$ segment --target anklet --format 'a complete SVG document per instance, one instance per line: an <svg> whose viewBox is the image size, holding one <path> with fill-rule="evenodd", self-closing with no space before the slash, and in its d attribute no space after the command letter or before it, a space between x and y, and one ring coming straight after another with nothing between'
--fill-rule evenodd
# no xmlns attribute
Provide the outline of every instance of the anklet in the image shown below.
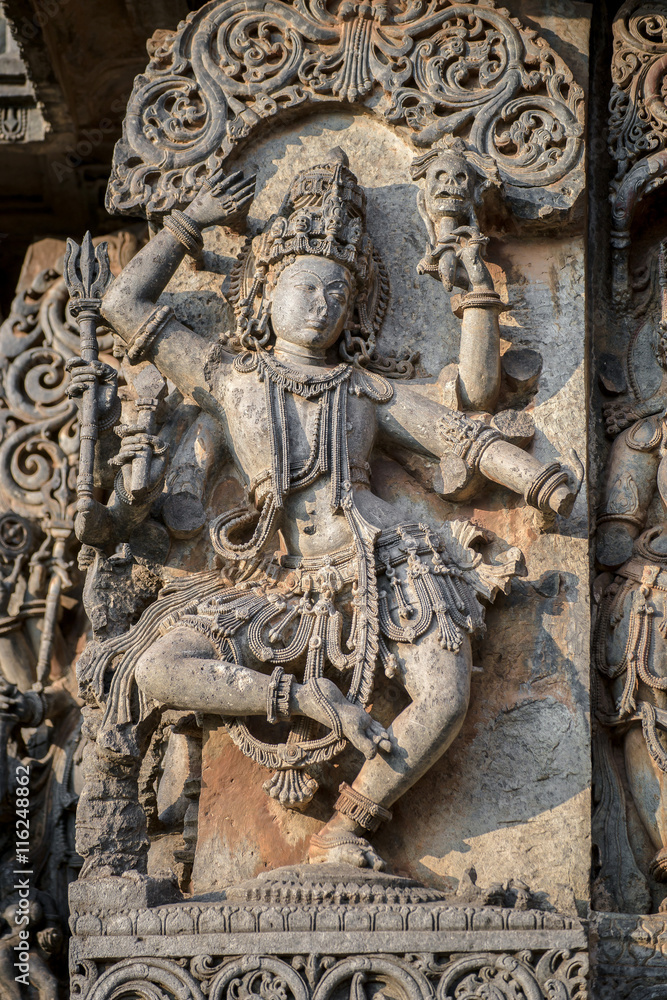
<svg viewBox="0 0 667 1000"><path fill-rule="evenodd" d="M372 848L368 841L351 833L338 835L322 836L318 834L313 834L310 839L310 844L315 847L326 850L344 846L357 846L367 850Z"/></svg>
<svg viewBox="0 0 667 1000"><path fill-rule="evenodd" d="M336 812L353 820L360 826L372 833L376 831L382 822L391 820L392 816L391 812L347 784L343 782L339 787L339 796L334 807Z"/></svg>

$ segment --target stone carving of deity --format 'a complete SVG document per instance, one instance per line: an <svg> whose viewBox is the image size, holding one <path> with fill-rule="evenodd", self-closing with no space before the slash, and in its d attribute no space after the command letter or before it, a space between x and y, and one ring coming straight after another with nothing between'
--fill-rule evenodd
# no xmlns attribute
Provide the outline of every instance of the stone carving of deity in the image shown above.
<svg viewBox="0 0 667 1000"><path fill-rule="evenodd" d="M254 178L215 175L184 212L172 211L162 229L130 263L104 296L103 314L124 342L132 365L147 361L202 408L199 425L209 427L205 460L208 471L218 468L224 448L232 456L247 493L242 506L218 511L209 525L208 569L172 582L127 632L90 646L78 667L82 688L104 711L96 742L109 753L138 753L137 732L156 706L222 716L240 751L268 769L265 790L287 808L304 808L318 789L311 769L340 755L349 742L366 760L351 784L342 782L332 817L310 841L309 861L383 867L369 837L391 817L391 806L447 750L465 718L470 693L471 637L484 628L484 602L507 590L522 561L515 547L489 562L477 548L483 534L469 521L412 522L373 489L369 460L378 444L428 457L440 465L442 495L452 501L473 496L490 480L520 494L536 509L568 513L575 491L559 463L544 466L490 420L500 389L499 311L503 307L483 258L484 243L473 211L473 191L485 177L482 166L451 141L414 160L413 176L426 182L421 206L431 241L421 269L462 290L458 390L465 413L437 402L411 387L409 361L382 356L380 331L387 301L387 276L366 229L366 197L341 149L296 174L277 212L243 251L232 278L236 323L233 339L212 346L156 301L186 254L198 256L204 227L242 221L253 197ZM163 487L166 455L149 435L124 431L120 472L108 505L89 498L78 508L77 533L87 545L112 547L140 522ZM386 726L368 708L384 674L404 687L407 703ZM80 851L88 856L86 872L100 865L95 832L80 819ZM85 365L74 368L74 387L95 369Z"/></svg>

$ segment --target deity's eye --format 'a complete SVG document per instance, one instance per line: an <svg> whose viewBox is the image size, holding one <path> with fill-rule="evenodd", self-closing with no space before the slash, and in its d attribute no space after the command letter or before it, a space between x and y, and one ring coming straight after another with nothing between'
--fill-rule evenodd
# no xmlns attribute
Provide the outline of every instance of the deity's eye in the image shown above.
<svg viewBox="0 0 667 1000"><path fill-rule="evenodd" d="M317 290L317 286L310 282L300 282L295 286L296 288L310 292L313 292Z"/></svg>
<svg viewBox="0 0 667 1000"><path fill-rule="evenodd" d="M455 178L457 182L458 183L462 185L466 183L467 183L467 176L464 172L460 172L456 174L456 178Z"/></svg>

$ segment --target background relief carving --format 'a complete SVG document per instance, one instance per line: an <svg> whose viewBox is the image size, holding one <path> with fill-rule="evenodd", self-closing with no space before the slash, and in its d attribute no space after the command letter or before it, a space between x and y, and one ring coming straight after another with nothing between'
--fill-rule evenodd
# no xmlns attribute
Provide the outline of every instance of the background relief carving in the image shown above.
<svg viewBox="0 0 667 1000"><path fill-rule="evenodd" d="M456 2L449 0L111 0L97 11L77 0L5 1L10 43L0 41L0 167L11 162L13 203L0 192L1 260L8 263L0 341L0 780L1 853L0 994L19 1000L13 963L19 932L13 828L21 767L30 769L29 1000L347 1000L667 1000L664 924L666 853L664 439L667 278L665 236L667 9L663 0ZM73 308L63 273L64 238L71 235L69 289L93 261L85 228L99 241L117 225L102 209L104 189L108 212L148 220L151 242L129 231L106 236L115 281ZM322 291L320 325L345 297L344 321L317 374L294 355L295 306ZM422 711L420 730L435 748L419 757L400 727ZM195 661L228 685L192 686ZM29 240L47 233L63 237L31 247L14 296L15 276ZM596 534L590 530L583 464L590 469ZM309 263L309 291L296 261ZM594 817L589 816L592 744ZM393 520L372 521L385 504Z"/></svg>
<svg viewBox="0 0 667 1000"><path fill-rule="evenodd" d="M144 76L137 77L125 122L123 138L116 149L107 203L109 210L159 215L189 202L202 183L240 142L247 142L273 118L286 119L298 108L332 100L370 110L382 120L404 129L418 146L429 146L442 135L457 132L477 152L494 158L513 212L529 218L546 218L556 209L569 209L580 192L582 180L571 173L581 161L584 94L563 62L533 30L523 29L518 19L491 4L454 4L433 0L397 3L313 2L221 4L215 0L188 18L176 31L160 31L150 43L151 61Z"/></svg>

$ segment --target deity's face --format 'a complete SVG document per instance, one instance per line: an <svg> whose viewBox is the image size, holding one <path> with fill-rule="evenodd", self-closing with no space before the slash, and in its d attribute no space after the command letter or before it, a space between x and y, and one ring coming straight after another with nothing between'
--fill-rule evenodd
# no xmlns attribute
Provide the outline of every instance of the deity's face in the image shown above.
<svg viewBox="0 0 667 1000"><path fill-rule="evenodd" d="M277 339L303 349L323 353L337 342L345 326L354 292L354 281L347 268L327 258L301 255L279 275L272 297L271 316L273 329Z"/></svg>
<svg viewBox="0 0 667 1000"><path fill-rule="evenodd" d="M467 215L472 198L474 182L474 175L469 165L463 157L453 152L443 152L429 164L425 174L426 188L425 192L426 206L429 216L433 219L449 216Z"/></svg>

